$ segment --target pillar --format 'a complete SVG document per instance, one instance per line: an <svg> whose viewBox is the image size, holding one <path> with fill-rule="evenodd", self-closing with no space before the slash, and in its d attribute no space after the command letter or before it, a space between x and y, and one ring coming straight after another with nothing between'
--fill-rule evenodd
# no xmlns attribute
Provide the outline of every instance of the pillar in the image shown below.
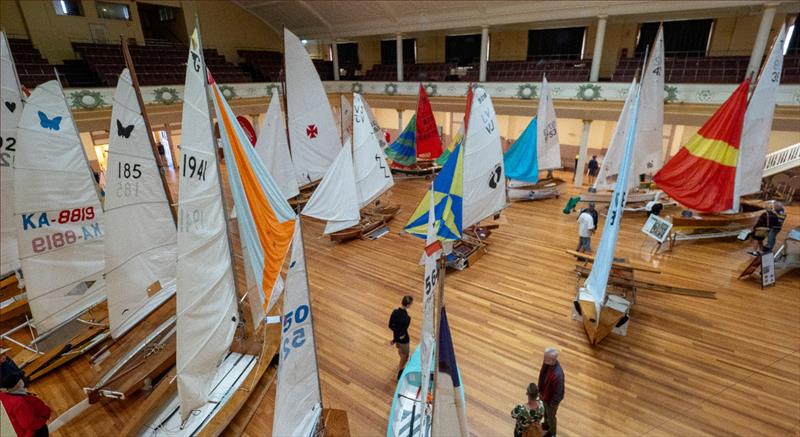
<svg viewBox="0 0 800 437"><path fill-rule="evenodd" d="M397 80L401 82L403 81L403 52L402 35L397 33L396 38L396 50L397 76ZM400 116L402 121L402 114L401 116Z"/></svg>
<svg viewBox="0 0 800 437"><path fill-rule="evenodd" d="M340 73L338 57L338 45L335 39L332 43L332 55L334 79L336 81L340 80Z"/></svg>
<svg viewBox="0 0 800 437"><path fill-rule="evenodd" d="M483 26L481 34L480 59L479 82L486 82L487 70L488 46L489 34L488 26Z"/></svg>
<svg viewBox="0 0 800 437"><path fill-rule="evenodd" d="M776 11L776 3L767 3L764 7L762 17L751 54L747 72L747 78L753 73L758 72L764 54L772 23L773 23Z"/></svg>
<svg viewBox="0 0 800 437"><path fill-rule="evenodd" d="M604 40L607 21L607 16L602 15L598 17L597 30L594 45L592 61L589 80L591 82L598 82L599 72L602 57Z"/></svg>
<svg viewBox="0 0 800 437"><path fill-rule="evenodd" d="M591 120L583 120L582 134L579 146L579 156L577 165L575 171L574 185L577 187L582 187L584 175L585 171L584 171L587 160L588 143L590 130Z"/></svg>
<svg viewBox="0 0 800 437"><path fill-rule="evenodd" d="M399 132L398 133L398 138L400 133L404 129L403 118L403 110L401 109L397 109L398 117L398 128Z"/></svg>

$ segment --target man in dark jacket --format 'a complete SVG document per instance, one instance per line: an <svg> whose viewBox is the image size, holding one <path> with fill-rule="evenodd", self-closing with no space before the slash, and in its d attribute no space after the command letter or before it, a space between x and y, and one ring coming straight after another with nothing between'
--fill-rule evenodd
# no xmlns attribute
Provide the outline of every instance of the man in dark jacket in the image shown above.
<svg viewBox="0 0 800 437"><path fill-rule="evenodd" d="M390 344L395 345L398 351L400 358L397 377L399 379L408 360L409 356L409 352L410 338L408 332L408 328L412 318L408 315L407 310L413 302L413 296L406 295L402 298L401 307L394 310L391 315L388 326L393 332L393 338Z"/></svg>
<svg viewBox="0 0 800 437"><path fill-rule="evenodd" d="M545 415L543 429L547 431L544 437L555 437L557 433L557 422L556 415L558 407L564 396L564 374L558 361L558 357L559 353L557 349L551 347L544 349L544 355L543 364L539 374L538 385L540 392L540 398L543 402L545 411Z"/></svg>

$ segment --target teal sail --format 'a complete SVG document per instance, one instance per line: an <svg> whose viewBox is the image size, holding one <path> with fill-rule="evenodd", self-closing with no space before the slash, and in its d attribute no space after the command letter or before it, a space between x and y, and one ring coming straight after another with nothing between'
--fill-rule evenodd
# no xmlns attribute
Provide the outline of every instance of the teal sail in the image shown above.
<svg viewBox="0 0 800 437"><path fill-rule="evenodd" d="M539 169L537 155L537 118L534 117L518 139L515 142L504 154L504 166L507 178L532 183L536 183L539 179Z"/></svg>
<svg viewBox="0 0 800 437"><path fill-rule="evenodd" d="M414 115L399 136L396 141L392 142L385 150L388 159L399 165L406 166L413 166L416 162L416 115Z"/></svg>

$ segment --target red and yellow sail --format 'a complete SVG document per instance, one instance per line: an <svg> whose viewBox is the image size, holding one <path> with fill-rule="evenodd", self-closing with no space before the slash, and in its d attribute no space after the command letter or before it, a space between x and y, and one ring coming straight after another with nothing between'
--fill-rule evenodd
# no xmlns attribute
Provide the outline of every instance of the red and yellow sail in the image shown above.
<svg viewBox="0 0 800 437"><path fill-rule="evenodd" d="M700 129L662 168L653 178L658 187L679 203L689 208L703 212L720 212L732 208L735 178L740 143L749 87L749 80L745 80Z"/></svg>

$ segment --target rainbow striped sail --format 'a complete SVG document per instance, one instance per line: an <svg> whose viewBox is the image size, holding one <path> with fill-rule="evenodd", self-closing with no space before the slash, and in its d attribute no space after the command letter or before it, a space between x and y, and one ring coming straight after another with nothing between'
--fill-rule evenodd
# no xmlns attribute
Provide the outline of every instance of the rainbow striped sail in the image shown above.
<svg viewBox="0 0 800 437"><path fill-rule="evenodd" d="M385 150L387 156L393 163L408 167L413 166L416 162L416 115L414 115L396 140L389 145Z"/></svg>
<svg viewBox="0 0 800 437"><path fill-rule="evenodd" d="M251 145L218 87L209 74L212 85L214 107L219 124L228 175L234 199L243 245L247 251L247 259L256 275L260 274L261 280L257 281L259 290L266 297L263 303L265 312L269 312L280 294L280 286L276 287L281 269L288 251L295 228L295 214L281 192L280 188L267 171L264 163Z"/></svg>

